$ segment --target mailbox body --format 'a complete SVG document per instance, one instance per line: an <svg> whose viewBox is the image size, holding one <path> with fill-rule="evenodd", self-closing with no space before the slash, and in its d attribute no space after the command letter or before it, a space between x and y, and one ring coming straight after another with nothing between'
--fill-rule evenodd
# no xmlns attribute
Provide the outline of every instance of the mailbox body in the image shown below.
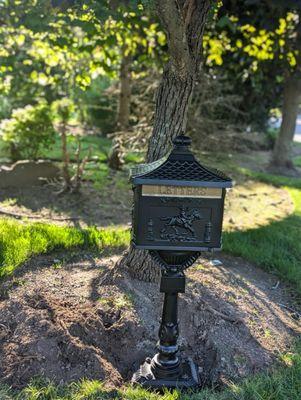
<svg viewBox="0 0 301 400"><path fill-rule="evenodd" d="M182 136L175 139L175 147L168 157L155 163L143 166L135 170L132 176L134 199L132 225L132 242L136 248L154 250L173 250L204 251L221 248L221 239L224 204L226 188L232 186L231 180L219 171L209 169L199 164L186 145L188 138Z"/></svg>
<svg viewBox="0 0 301 400"><path fill-rule="evenodd" d="M134 188L134 199L136 206L134 210L132 236L132 240L137 248L145 249L168 250L172 248L175 250L198 250L219 249L221 246L221 236L225 193L225 189L220 189L218 197L211 198L206 196L192 197L160 196L146 193L145 185L139 185ZM189 191L190 187L183 187L183 191ZM149 186L150 191L154 188ZM157 185L153 187L157 190Z"/></svg>

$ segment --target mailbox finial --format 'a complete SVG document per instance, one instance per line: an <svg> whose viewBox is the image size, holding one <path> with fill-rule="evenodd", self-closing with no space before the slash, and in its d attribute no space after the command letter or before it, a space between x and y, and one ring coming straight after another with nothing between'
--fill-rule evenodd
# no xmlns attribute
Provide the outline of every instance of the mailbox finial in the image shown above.
<svg viewBox="0 0 301 400"><path fill-rule="evenodd" d="M173 141L173 143L177 149L182 150L187 149L191 144L191 138L187 136L183 135L178 135Z"/></svg>

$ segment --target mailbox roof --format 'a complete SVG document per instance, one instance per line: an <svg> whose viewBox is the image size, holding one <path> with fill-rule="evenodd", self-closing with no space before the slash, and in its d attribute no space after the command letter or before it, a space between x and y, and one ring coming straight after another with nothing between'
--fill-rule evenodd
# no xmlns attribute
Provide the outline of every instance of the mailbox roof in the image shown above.
<svg viewBox="0 0 301 400"><path fill-rule="evenodd" d="M168 156L149 164L142 164L132 169L131 174L131 180L134 184L159 185L186 186L212 187L225 188L232 187L232 180L219 170L213 169L200 164L188 148L188 147L191 142L190 138L183 136L178 136L174 141L175 147Z"/></svg>

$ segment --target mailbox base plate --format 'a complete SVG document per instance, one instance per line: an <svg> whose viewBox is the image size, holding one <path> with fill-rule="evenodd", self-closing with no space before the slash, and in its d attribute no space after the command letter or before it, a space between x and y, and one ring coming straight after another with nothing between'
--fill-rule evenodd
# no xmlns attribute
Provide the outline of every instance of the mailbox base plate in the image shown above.
<svg viewBox="0 0 301 400"><path fill-rule="evenodd" d="M136 384L140 384L143 388L154 389L159 391L165 388L172 389L176 388L182 390L189 389L191 390L200 388L200 381L199 377L198 366L189 358L186 360L182 361L179 370L180 372L178 376L167 378L156 376L156 372L154 373L152 366L152 361L149 357L140 367L138 371L133 375L132 379L132 383Z"/></svg>

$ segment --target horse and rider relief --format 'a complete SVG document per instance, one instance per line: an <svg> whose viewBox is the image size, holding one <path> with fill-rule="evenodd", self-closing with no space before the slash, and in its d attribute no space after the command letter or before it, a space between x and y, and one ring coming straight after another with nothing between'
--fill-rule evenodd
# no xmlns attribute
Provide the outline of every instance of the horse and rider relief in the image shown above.
<svg viewBox="0 0 301 400"><path fill-rule="evenodd" d="M188 207L180 206L178 215L166 217L160 217L160 220L165 222L164 227L160 231L160 238L164 240L176 241L185 242L193 241L197 241L195 229L194 222L204 219L201 213L198 209L191 209L190 211Z"/></svg>

